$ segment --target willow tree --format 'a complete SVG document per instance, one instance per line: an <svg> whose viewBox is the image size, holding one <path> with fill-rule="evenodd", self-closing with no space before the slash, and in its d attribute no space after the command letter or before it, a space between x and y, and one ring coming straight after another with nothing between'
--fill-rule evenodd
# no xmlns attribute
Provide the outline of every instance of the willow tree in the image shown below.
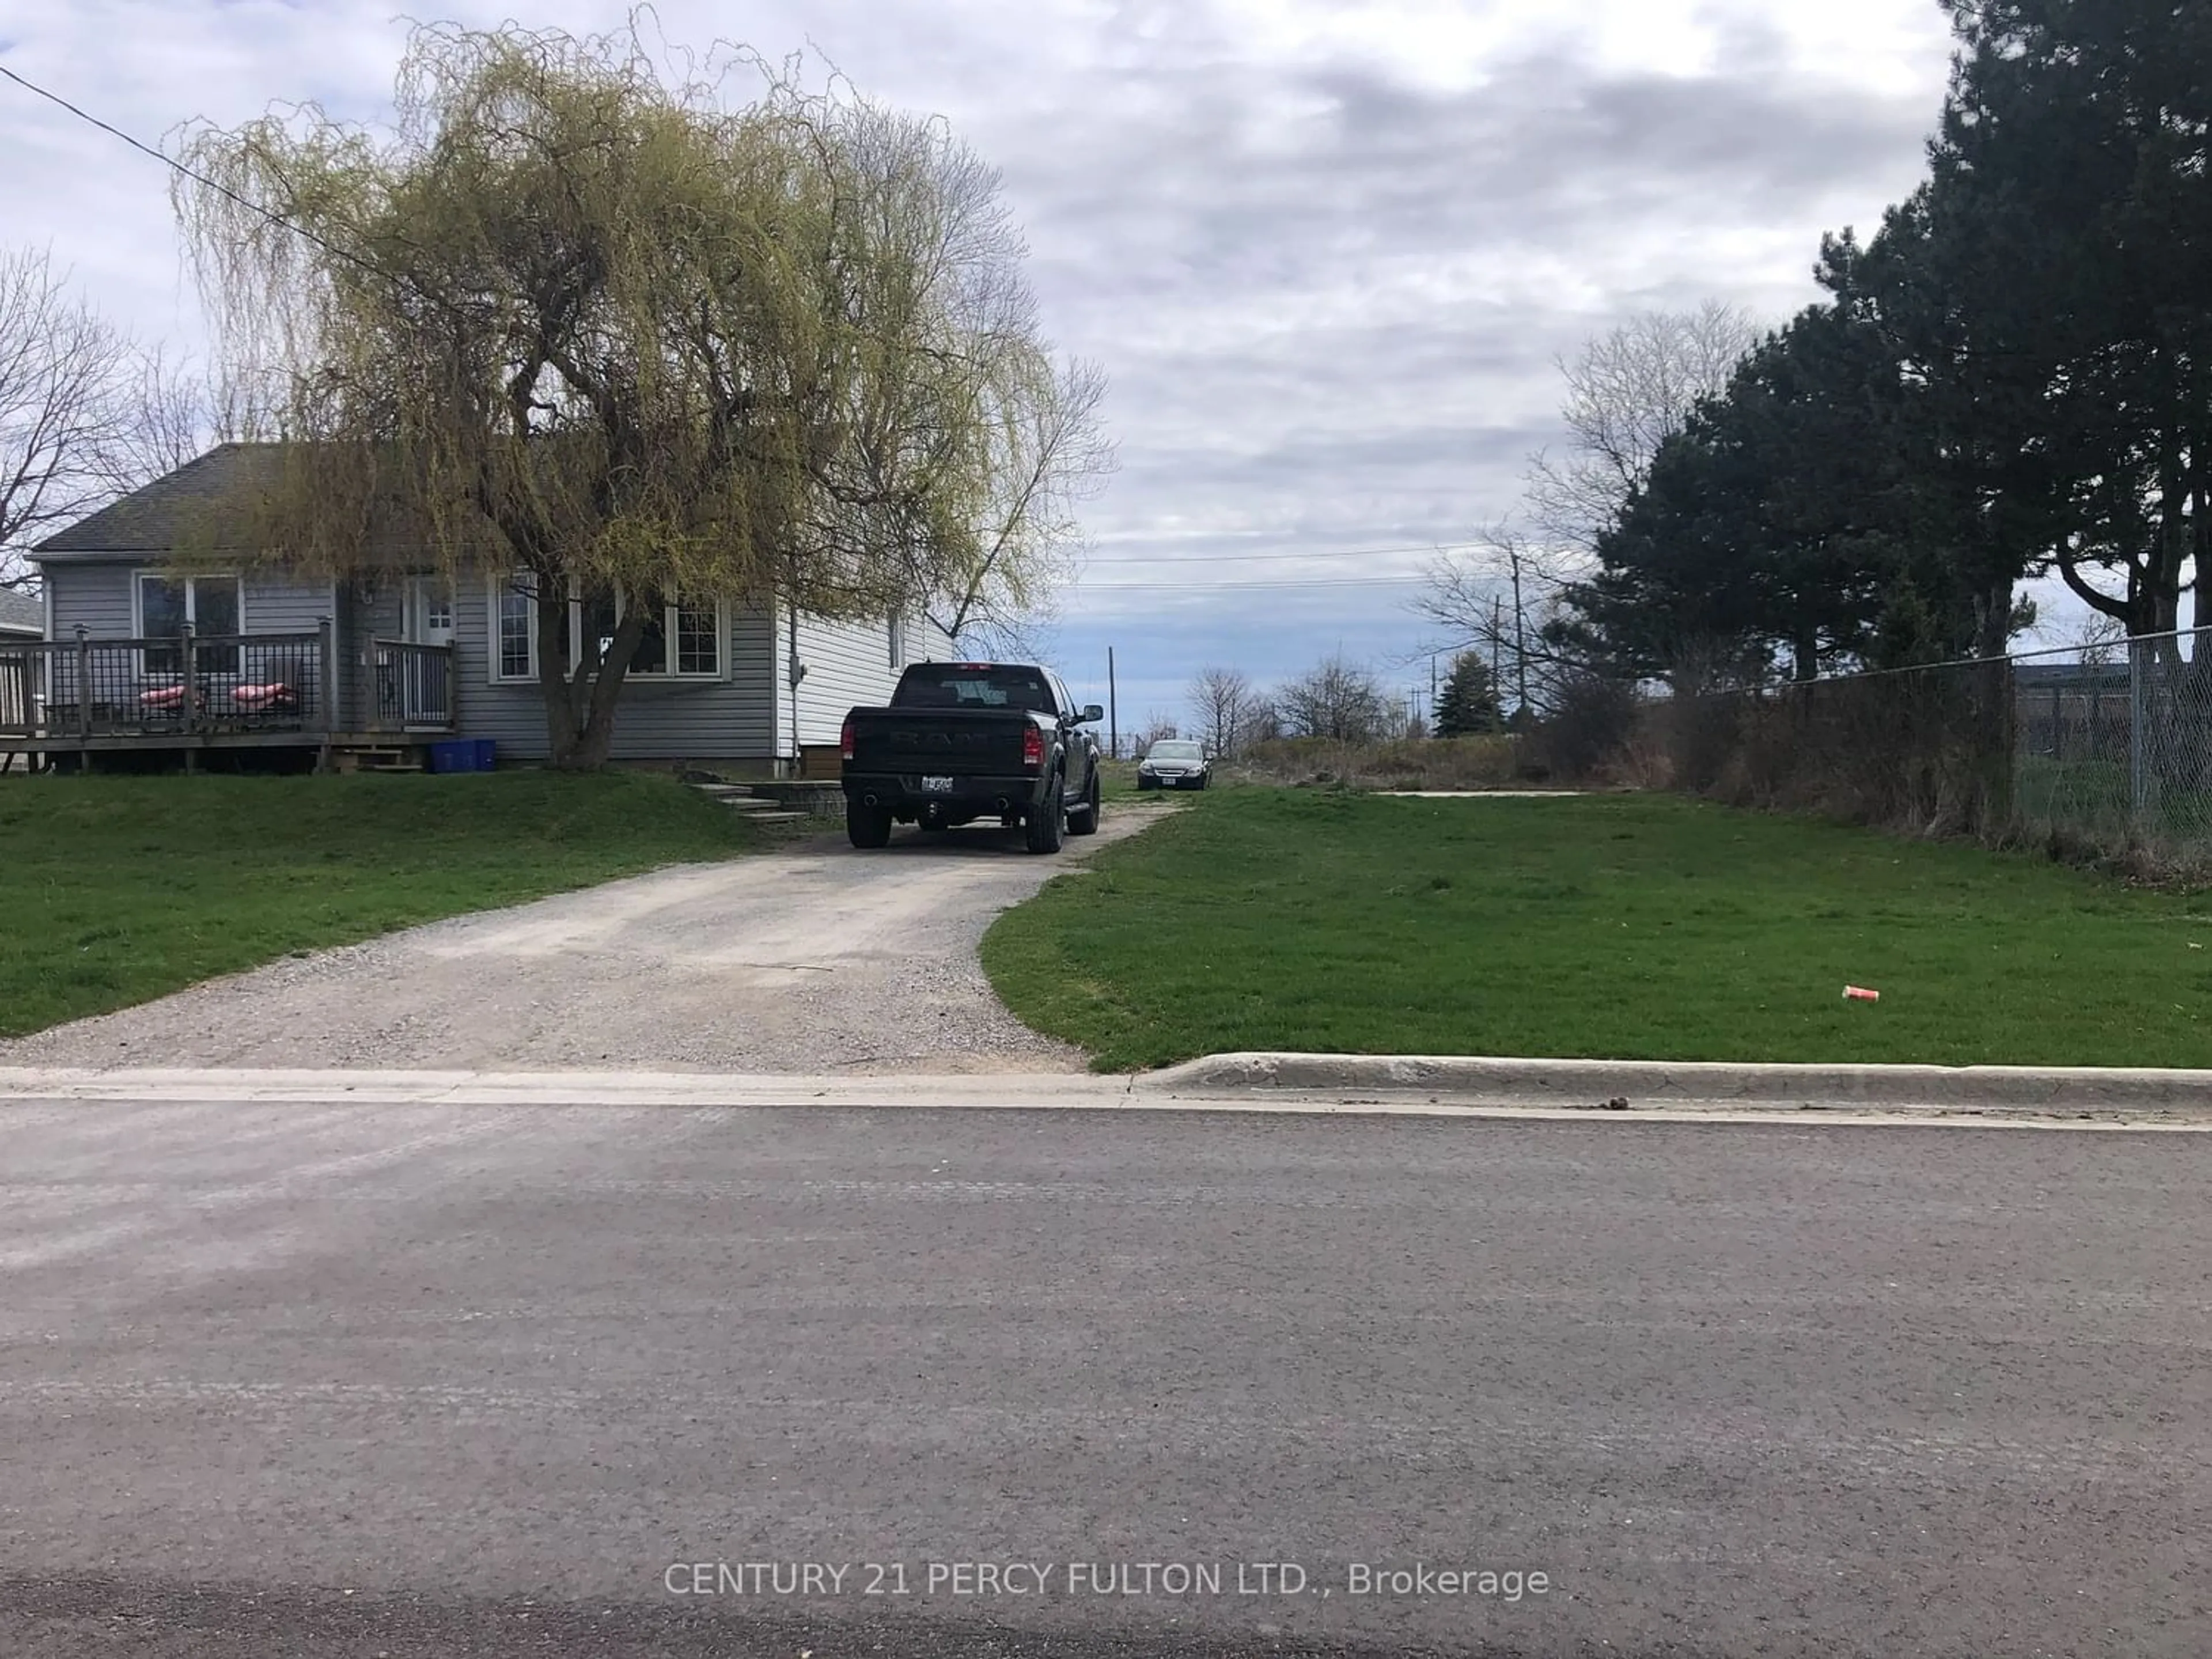
<svg viewBox="0 0 2212 1659"><path fill-rule="evenodd" d="M1067 544L1073 520L1054 512L1100 451L1086 371L1054 365L1022 271L1024 252L992 173L943 128L843 94L811 94L773 75L734 107L721 94L730 76L671 80L629 39L428 26L411 33L387 131L343 125L313 107L186 134L176 204L231 374L276 387L283 463L258 514L257 541L289 561L344 574L408 556L512 571L537 604L538 677L556 764L596 766L608 755L622 682L653 617L678 596L728 596L832 618L881 617L981 593L1016 593ZM568 661L568 613L574 598L621 594L620 622ZM1075 427L1025 494L1038 432Z"/></svg>

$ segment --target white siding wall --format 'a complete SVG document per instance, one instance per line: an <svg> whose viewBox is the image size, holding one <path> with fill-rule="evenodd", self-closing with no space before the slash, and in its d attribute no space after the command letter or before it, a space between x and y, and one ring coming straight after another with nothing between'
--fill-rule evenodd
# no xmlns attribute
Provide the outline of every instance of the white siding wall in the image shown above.
<svg viewBox="0 0 2212 1659"><path fill-rule="evenodd" d="M901 660L893 665L888 623L833 623L801 615L797 626L799 659L808 671L796 694L799 742L804 746L830 745L839 740L845 715L854 707L880 705L888 699L906 663L951 657L950 643L942 632L927 623L909 622L904 626ZM793 695L788 682L790 632L787 612L778 607L775 636L775 684L777 694L776 729L780 755L790 755L793 728Z"/></svg>
<svg viewBox="0 0 2212 1659"><path fill-rule="evenodd" d="M925 619L908 623L906 643L908 661L949 661L957 659L957 641L932 619Z"/></svg>

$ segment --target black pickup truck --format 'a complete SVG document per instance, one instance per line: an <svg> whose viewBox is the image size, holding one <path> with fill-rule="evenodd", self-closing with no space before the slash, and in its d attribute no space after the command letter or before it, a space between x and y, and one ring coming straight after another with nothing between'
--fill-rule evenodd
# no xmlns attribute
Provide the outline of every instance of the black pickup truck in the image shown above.
<svg viewBox="0 0 2212 1659"><path fill-rule="evenodd" d="M1030 852L1059 851L1064 834L1091 835L1100 819L1098 744L1085 727L1103 717L1098 705L1078 708L1058 676L1038 665L986 663L922 663L905 669L887 707L853 708L843 723L842 775L849 840L855 848L877 848L887 845L894 822L916 823L926 830L945 830L988 817L1024 829Z"/></svg>

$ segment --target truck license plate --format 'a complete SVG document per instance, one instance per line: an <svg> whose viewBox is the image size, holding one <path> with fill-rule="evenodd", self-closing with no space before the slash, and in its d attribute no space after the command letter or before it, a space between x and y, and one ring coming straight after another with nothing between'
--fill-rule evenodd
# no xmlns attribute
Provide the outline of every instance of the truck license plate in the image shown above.
<svg viewBox="0 0 2212 1659"><path fill-rule="evenodd" d="M950 793L953 787L954 781L952 777L941 775L925 775L921 779L924 793Z"/></svg>

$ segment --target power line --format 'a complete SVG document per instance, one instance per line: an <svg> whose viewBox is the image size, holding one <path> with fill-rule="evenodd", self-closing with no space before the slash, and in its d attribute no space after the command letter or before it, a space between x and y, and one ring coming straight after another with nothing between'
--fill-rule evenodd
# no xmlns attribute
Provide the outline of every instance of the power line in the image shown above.
<svg viewBox="0 0 2212 1659"><path fill-rule="evenodd" d="M295 221L273 212L85 110L49 89L0 64L0 75L189 179L258 216L272 226L292 232L314 245L371 274L410 289L435 305L446 303L410 280L383 268L360 254L333 243Z"/></svg>
<svg viewBox="0 0 2212 1659"><path fill-rule="evenodd" d="M1418 574L1392 576L1298 579L1264 579L1243 581L1202 582L1129 582L1078 583L1087 592L1160 591L1164 592L1251 592L1288 589L1387 586L1427 582L1427 577Z"/></svg>
<svg viewBox="0 0 2212 1659"><path fill-rule="evenodd" d="M1477 548L1487 544L1480 542L1457 542L1382 548L1324 550L1305 552L1203 555L1188 557L1188 562L1280 562L1313 559L1364 557L1421 553L1437 553ZM1091 564L1171 564L1184 561L1182 556L1162 555L1097 557L1087 562Z"/></svg>

